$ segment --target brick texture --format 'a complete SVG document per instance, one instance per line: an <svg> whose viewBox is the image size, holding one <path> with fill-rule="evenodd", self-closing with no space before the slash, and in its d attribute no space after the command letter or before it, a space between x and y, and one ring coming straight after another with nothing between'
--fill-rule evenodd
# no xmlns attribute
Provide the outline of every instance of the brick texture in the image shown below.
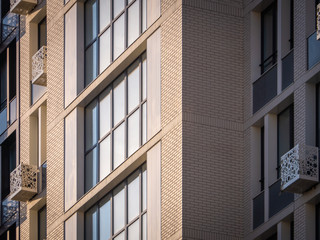
<svg viewBox="0 0 320 240"><path fill-rule="evenodd" d="M47 155L48 160L47 161L48 170L47 171L47 179L51 179L47 183L47 226L50 226L59 217L64 213L64 121L60 121L55 127L55 128L48 132L47 139L48 144L47 149L48 150Z"/></svg>
<svg viewBox="0 0 320 240"><path fill-rule="evenodd" d="M48 97L47 120L49 124L56 118L58 114L62 112L64 108L64 46L64 18L61 16L48 32L48 50L47 65L48 63L47 72L47 77Z"/></svg>

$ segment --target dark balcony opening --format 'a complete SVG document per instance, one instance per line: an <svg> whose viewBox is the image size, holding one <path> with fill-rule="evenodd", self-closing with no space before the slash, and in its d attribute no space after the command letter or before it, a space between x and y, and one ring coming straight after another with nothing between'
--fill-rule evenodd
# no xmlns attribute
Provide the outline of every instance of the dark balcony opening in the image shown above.
<svg viewBox="0 0 320 240"><path fill-rule="evenodd" d="M258 196L253 199L253 229L257 228L259 226L263 223L264 223L264 217L265 219L264 212L264 191L258 195Z"/></svg>
<svg viewBox="0 0 320 240"><path fill-rule="evenodd" d="M10 193L10 173L15 169L16 165L16 136L15 131L11 136L7 138L3 144L1 146L1 178L2 182L1 187L1 199L4 200Z"/></svg>
<svg viewBox="0 0 320 240"><path fill-rule="evenodd" d="M283 90L293 83L294 79L294 68L293 70L294 64L294 56L293 51L290 51L282 60L282 90Z"/></svg>

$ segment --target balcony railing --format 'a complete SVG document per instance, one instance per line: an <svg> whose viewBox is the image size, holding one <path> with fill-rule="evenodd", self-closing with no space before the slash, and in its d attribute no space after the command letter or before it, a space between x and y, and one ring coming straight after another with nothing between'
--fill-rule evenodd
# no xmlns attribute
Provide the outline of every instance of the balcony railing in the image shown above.
<svg viewBox="0 0 320 240"><path fill-rule="evenodd" d="M318 40L317 39L317 32L315 32L310 36L309 36L307 41L308 43L308 69L312 68L315 65L320 62L320 41Z"/></svg>
<svg viewBox="0 0 320 240"><path fill-rule="evenodd" d="M291 203L293 202L294 198L294 194L292 193L286 192L282 192L281 189L281 183L280 179L279 179L269 187L269 218L270 218L283 209Z"/></svg>
<svg viewBox="0 0 320 240"><path fill-rule="evenodd" d="M10 0L10 10L11 12L19 14L24 15L28 14L36 5L37 4L37 0Z"/></svg>
<svg viewBox="0 0 320 240"><path fill-rule="evenodd" d="M294 77L293 65L294 63L294 53L292 49L282 60L282 90L283 90L293 83Z"/></svg>
<svg viewBox="0 0 320 240"><path fill-rule="evenodd" d="M265 219L264 212L264 193L266 192L262 191L260 194L253 199L253 229L257 228L259 226L263 223L264 223L264 217Z"/></svg>
<svg viewBox="0 0 320 240"><path fill-rule="evenodd" d="M1 208L1 213L2 211L1 218L1 225L4 225L9 224L16 219L18 210L18 202L13 200L11 200L8 198L6 198L6 199L2 201Z"/></svg>
<svg viewBox="0 0 320 240"><path fill-rule="evenodd" d="M19 201L27 201L31 198L36 194L37 194L37 167L21 163L15 170L11 172L10 177L10 195L11 199Z"/></svg>
<svg viewBox="0 0 320 240"><path fill-rule="evenodd" d="M43 192L46 188L46 184L47 168L47 162L45 162L39 167L38 184L38 193L39 193Z"/></svg>
<svg viewBox="0 0 320 240"><path fill-rule="evenodd" d="M32 58L32 83L35 84L39 85L46 86L47 82L47 47L45 46L43 46L36 52Z"/></svg>
<svg viewBox="0 0 320 240"><path fill-rule="evenodd" d="M19 22L19 16L13 13L9 13L2 19L2 23L1 41L3 42L17 29Z"/></svg>
<svg viewBox="0 0 320 240"><path fill-rule="evenodd" d="M318 148L301 144L296 145L296 146L281 157L281 189L286 191L298 193L302 193L309 189L318 182L319 178L319 167Z"/></svg>
<svg viewBox="0 0 320 240"><path fill-rule="evenodd" d="M264 73L263 74L260 78L253 83L253 113L257 112L257 111L270 101L271 99L277 95L277 65L274 65L273 67Z"/></svg>

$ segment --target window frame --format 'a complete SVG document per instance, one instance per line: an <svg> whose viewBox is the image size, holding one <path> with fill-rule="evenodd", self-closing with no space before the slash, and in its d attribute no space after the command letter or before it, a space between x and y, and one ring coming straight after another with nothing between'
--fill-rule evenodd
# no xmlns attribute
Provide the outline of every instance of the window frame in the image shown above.
<svg viewBox="0 0 320 240"><path fill-rule="evenodd" d="M97 217L96 215L97 224L96 228L97 232L97 239L101 239L100 232L100 209L103 204L100 204L107 198L109 198L110 204L110 235L109 239L114 239L120 235L120 234L124 233L124 239L128 239L128 228L133 225L137 221L139 221L139 233L140 239L142 239L143 229L143 218L147 213L147 205L143 210L143 197L144 199L143 190L143 173L146 172L145 179L147 185L147 165L148 164L144 163L130 174L126 179L112 189L109 193L104 196L96 203L87 210L84 214L84 237L86 240L87 232L87 219L86 217L88 212L93 209L96 208ZM138 173L139 185L139 214L129 221L128 216L129 201L128 200L128 194L129 178ZM124 202L125 206L124 213L124 226L116 232L114 232L114 201L115 191L122 185L124 187L120 191L124 190ZM144 193L147 194L147 192Z"/></svg>
<svg viewBox="0 0 320 240"><path fill-rule="evenodd" d="M84 164L86 170L87 156L97 150L97 163L94 170L97 174L96 178L96 182L90 189L86 189L87 178L86 171L84 173L84 191L87 192L103 179L100 180L100 144L110 136L110 172L106 176L110 174L124 162L146 142L143 142L144 128L143 123L146 125L148 124L143 122L143 107L147 105L147 96L143 96L143 84L147 82L147 78L144 82L143 75L144 67L143 62L147 61L146 52L144 52L124 71L108 86L103 90L85 107L84 118ZM135 65L136 63L139 70L139 103L128 113L128 77L130 68ZM110 97L110 129L102 136L100 136L100 96L104 94L105 91L109 91ZM128 123L131 116L137 112L139 110L139 146L130 156L128 149ZM124 76L122 81L124 85L124 117L115 124L114 121L114 90L118 83L119 77ZM114 165L114 132L124 123L124 158L121 164L116 167ZM95 124L96 126L94 130L98 140L87 149L87 118L86 120L87 112L87 107L93 103L96 102L96 114L95 116L96 120ZM147 131L147 125L145 127L145 131ZM147 111L147 107L145 107L145 111Z"/></svg>
<svg viewBox="0 0 320 240"><path fill-rule="evenodd" d="M143 26L143 18L144 14L143 11L144 7L143 6L144 0L130 0L124 0L125 7L118 15L114 16L114 12L113 5L114 0L110 0L110 21L100 32L100 0L94 0L97 5L95 15L96 20L97 24L95 29L97 33L89 43L86 42L87 31L86 26L87 21L86 12L86 4L91 0L87 0L84 4L84 66L85 87L91 83L121 55L114 57L114 23L122 16L124 16L124 49L122 53L130 46L128 40L129 25L128 20L128 15L129 9L134 3L139 2L139 36L146 30ZM110 54L109 65L104 68L105 69L100 69L100 37L110 28L110 50L109 48ZM87 62L86 58L88 49L96 43L97 52L95 60L97 66L92 66L92 71L96 71L97 74L91 80L87 79Z"/></svg>

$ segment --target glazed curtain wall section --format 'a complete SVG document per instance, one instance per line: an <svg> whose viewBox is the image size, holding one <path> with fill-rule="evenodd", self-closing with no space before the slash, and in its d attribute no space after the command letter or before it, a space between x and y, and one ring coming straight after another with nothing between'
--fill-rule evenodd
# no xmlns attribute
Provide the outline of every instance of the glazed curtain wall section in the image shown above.
<svg viewBox="0 0 320 240"><path fill-rule="evenodd" d="M146 56L144 53L106 89L94 100L85 108L85 191L89 190L116 168L127 158L133 154L140 146L146 142L146 117L147 103L146 96L147 92L146 87Z"/></svg>
<svg viewBox="0 0 320 240"><path fill-rule="evenodd" d="M142 32L146 30L146 0L88 0L85 4L85 85L87 85L109 66L114 60L120 56L122 52L136 40Z"/></svg>
<svg viewBox="0 0 320 240"><path fill-rule="evenodd" d="M95 240L102 239L113 239L120 240L129 239L127 240L136 239L146 239L147 225L147 176L146 164L141 167L125 180L111 192L98 203L85 213L85 239Z"/></svg>

